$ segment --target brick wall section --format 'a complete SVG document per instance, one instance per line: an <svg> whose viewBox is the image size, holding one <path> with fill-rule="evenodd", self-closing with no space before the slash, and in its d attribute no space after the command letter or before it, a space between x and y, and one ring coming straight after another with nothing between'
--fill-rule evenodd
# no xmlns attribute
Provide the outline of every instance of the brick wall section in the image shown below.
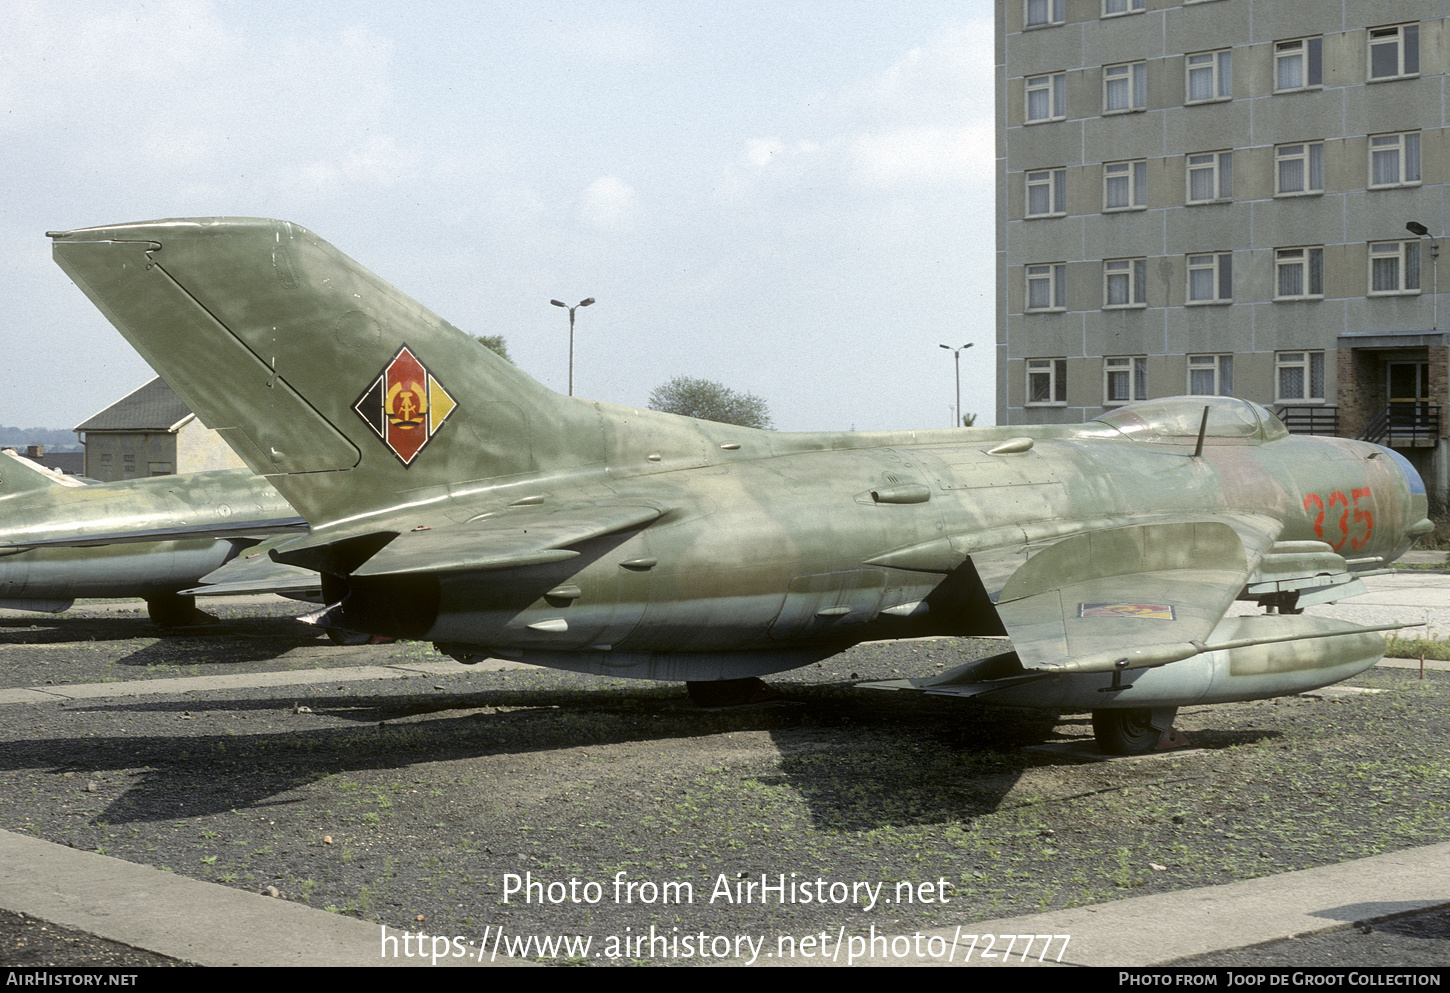
<svg viewBox="0 0 1450 993"><path fill-rule="evenodd" d="M1362 351L1342 347L1337 353L1337 400L1339 408L1339 434L1344 437L1357 438L1373 418L1382 410L1386 403L1382 361Z"/></svg>
<svg viewBox="0 0 1450 993"><path fill-rule="evenodd" d="M1450 359L1450 346L1429 346L1428 351L1429 373L1429 394L1431 404L1440 408L1440 438L1450 437L1447 433L1447 421L1450 421L1450 391L1446 390L1450 382L1450 375L1447 375L1447 359Z"/></svg>

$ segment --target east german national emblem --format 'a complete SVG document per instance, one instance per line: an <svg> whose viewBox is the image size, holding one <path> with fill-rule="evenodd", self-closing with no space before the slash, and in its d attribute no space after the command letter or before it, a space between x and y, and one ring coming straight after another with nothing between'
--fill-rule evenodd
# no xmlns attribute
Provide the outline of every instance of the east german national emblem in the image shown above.
<svg viewBox="0 0 1450 993"><path fill-rule="evenodd" d="M457 406L456 402L405 344L354 405L356 412L407 467Z"/></svg>

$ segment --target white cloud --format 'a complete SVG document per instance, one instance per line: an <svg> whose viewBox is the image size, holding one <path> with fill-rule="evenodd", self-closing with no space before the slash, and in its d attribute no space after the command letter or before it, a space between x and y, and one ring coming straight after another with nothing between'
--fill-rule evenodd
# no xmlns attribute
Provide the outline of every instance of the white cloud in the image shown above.
<svg viewBox="0 0 1450 993"><path fill-rule="evenodd" d="M944 189L991 180L994 168L992 23L988 17L978 24L945 26L927 43L911 49L893 64L821 101L823 110L810 124L820 136L819 140L772 137L747 139L739 160L727 168L720 185L722 195L736 199L763 184L802 183L823 187L850 184L858 189L935 186Z"/></svg>
<svg viewBox="0 0 1450 993"><path fill-rule="evenodd" d="M989 19L979 24L946 25L928 43L914 48L888 68L847 91L846 98L866 125L849 142L850 179L864 185L957 184L991 180L994 169L993 27Z"/></svg>
<svg viewBox="0 0 1450 993"><path fill-rule="evenodd" d="M747 164L757 170L776 168L795 163L818 152L820 147L812 141L800 141L788 146L778 138L750 139L746 141L743 157Z"/></svg>
<svg viewBox="0 0 1450 993"><path fill-rule="evenodd" d="M864 111L918 124L943 124L947 122L991 124L994 116L993 25L989 17L979 23L945 26L927 43L912 49L893 65L847 91L844 98Z"/></svg>
<svg viewBox="0 0 1450 993"><path fill-rule="evenodd" d="M636 212L638 197L635 189L614 176L604 176L594 181L584 190L581 200L582 214L586 222L597 228L608 230L623 230L631 226Z"/></svg>
<svg viewBox="0 0 1450 993"><path fill-rule="evenodd" d="M0 64L0 132L42 132L46 138L39 151L97 184L156 190L162 196L200 181L214 182L218 174L243 177L261 191L291 192L300 170L311 176L310 189L324 176L363 186L399 181L412 165L387 134L392 44L365 28L345 27L313 37L251 35L222 19L213 4L191 0L162 0L94 6L28 2L7 13L7 57Z"/></svg>
<svg viewBox="0 0 1450 993"><path fill-rule="evenodd" d="M992 129L983 127L935 128L922 127L897 129L860 135L853 142L850 153L852 180L863 185L888 187L911 183L958 184L990 180L994 169Z"/></svg>

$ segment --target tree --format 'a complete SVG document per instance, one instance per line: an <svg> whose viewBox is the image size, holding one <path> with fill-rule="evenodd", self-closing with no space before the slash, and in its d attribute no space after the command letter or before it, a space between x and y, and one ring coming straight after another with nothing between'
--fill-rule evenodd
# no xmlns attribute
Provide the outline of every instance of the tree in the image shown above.
<svg viewBox="0 0 1450 993"><path fill-rule="evenodd" d="M739 393L716 382L684 376L677 376L651 392L648 403L650 409L747 427L769 429L773 426L766 402L753 394Z"/></svg>
<svg viewBox="0 0 1450 993"><path fill-rule="evenodd" d="M502 335L480 335L474 337L478 342L512 364L513 360L509 354L505 339Z"/></svg>

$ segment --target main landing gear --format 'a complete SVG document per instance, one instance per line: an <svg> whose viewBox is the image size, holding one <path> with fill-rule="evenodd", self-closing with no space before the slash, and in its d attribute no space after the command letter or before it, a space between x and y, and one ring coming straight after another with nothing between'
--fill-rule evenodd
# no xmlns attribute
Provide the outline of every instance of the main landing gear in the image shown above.
<svg viewBox="0 0 1450 993"><path fill-rule="evenodd" d="M1101 749L1109 755L1136 755L1187 747L1190 743L1186 736L1172 726L1177 707L1148 709L1102 709L1093 711L1092 716L1094 735Z"/></svg>

